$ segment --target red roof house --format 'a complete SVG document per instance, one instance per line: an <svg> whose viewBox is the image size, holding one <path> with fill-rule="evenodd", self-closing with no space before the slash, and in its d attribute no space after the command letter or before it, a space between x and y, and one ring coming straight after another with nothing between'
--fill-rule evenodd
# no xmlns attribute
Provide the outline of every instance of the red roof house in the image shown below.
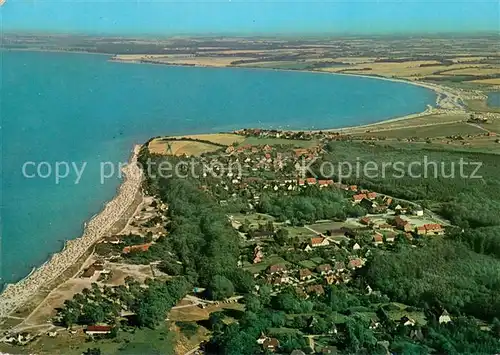
<svg viewBox="0 0 500 355"><path fill-rule="evenodd" d="M128 254L132 252L143 252L148 251L152 243L148 243L146 244L136 245L124 247L122 251L123 254Z"/></svg>

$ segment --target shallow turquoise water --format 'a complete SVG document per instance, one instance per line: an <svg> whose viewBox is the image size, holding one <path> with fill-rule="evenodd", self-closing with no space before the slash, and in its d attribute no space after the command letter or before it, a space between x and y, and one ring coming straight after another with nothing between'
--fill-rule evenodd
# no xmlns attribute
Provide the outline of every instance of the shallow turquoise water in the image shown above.
<svg viewBox="0 0 500 355"><path fill-rule="evenodd" d="M2 196L1 282L12 282L24 277L32 268L44 262L50 254L59 250L65 240L78 237L82 231L84 221L100 210L105 202L112 198L120 181L116 178L100 184L98 173L100 161L126 162L132 145L157 135L224 131L243 127L306 128L330 128L369 123L421 111L436 101L434 93L421 87L373 79L293 72L138 65L108 62L106 56L66 53L0 52L2 56L1 116ZM75 172L58 184L51 178L24 178L21 167L28 161L39 162L46 161L53 167L57 161L88 162L79 185L75 183Z"/></svg>

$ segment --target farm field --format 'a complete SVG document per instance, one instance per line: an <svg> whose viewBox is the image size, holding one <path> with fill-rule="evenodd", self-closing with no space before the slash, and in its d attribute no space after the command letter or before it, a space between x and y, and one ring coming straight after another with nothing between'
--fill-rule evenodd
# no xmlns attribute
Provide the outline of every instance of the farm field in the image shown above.
<svg viewBox="0 0 500 355"><path fill-rule="evenodd" d="M445 70L462 69L470 67L472 64L464 64L440 65L440 63L436 61L408 61L404 62L389 62L363 63L351 66L341 67L329 67L319 69L320 71L354 73L358 74L377 75L388 77L397 77L414 80L418 77L424 77Z"/></svg>
<svg viewBox="0 0 500 355"><path fill-rule="evenodd" d="M466 123L451 123L449 124L437 124L428 126L405 128L400 128L391 130L377 131L363 134L365 135L362 136L377 137L398 138L403 139L410 137L423 138L423 139L427 138L444 137L456 135L476 135L486 133L483 129L477 127Z"/></svg>
<svg viewBox="0 0 500 355"><path fill-rule="evenodd" d="M151 153L164 155L187 156L198 156L204 153L213 152L221 148L220 146L212 144L201 142L186 140L169 140L161 138L159 139L155 139L150 142L148 146Z"/></svg>
<svg viewBox="0 0 500 355"><path fill-rule="evenodd" d="M432 114L429 115L413 118L403 120L383 122L362 127L355 127L342 130L343 133L351 134L358 133L372 132L390 130L402 128L411 128L436 124L453 123L465 121L470 117L466 114Z"/></svg>
<svg viewBox="0 0 500 355"><path fill-rule="evenodd" d="M500 78L493 78L489 79L485 79L473 80L472 82L477 84L494 85L500 85Z"/></svg>
<svg viewBox="0 0 500 355"><path fill-rule="evenodd" d="M313 140L294 140L279 138L269 138L251 137L247 137L244 141L239 144L244 145L266 145L274 146L278 145L289 146L293 146L303 148L309 148L317 145L319 141Z"/></svg>
<svg viewBox="0 0 500 355"><path fill-rule="evenodd" d="M214 134L203 134L183 136L181 137L187 138L207 141L212 142L216 144L226 145L228 146L234 143L240 143L245 140L245 137L236 134L226 133L218 133Z"/></svg>

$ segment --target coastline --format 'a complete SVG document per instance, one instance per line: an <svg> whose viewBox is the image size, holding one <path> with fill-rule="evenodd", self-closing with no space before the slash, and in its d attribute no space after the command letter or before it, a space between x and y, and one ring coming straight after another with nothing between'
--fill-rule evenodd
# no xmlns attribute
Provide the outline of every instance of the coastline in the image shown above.
<svg viewBox="0 0 500 355"><path fill-rule="evenodd" d="M94 216L87 222L83 233L79 238L66 241L62 250L54 254L44 263L31 271L29 275L16 283L6 285L0 296L0 318L8 317L12 313L25 304L38 292L44 287L55 280L93 247L95 243L104 237L112 230L113 226L121 220L127 211L131 207L142 184L142 171L137 163L140 146L136 144L128 164L123 168L124 178L117 191L116 195L111 201L107 202L101 212Z"/></svg>

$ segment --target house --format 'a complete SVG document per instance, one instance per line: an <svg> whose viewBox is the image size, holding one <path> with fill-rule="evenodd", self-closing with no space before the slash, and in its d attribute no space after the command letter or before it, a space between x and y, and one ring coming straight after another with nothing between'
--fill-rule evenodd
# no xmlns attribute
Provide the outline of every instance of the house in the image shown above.
<svg viewBox="0 0 500 355"><path fill-rule="evenodd" d="M319 180L318 183L321 189L323 187L331 186L335 183L334 182L333 180Z"/></svg>
<svg viewBox="0 0 500 355"><path fill-rule="evenodd" d="M417 208L413 210L413 214L416 216L423 216L424 214L424 209L423 211L422 207L417 207Z"/></svg>
<svg viewBox="0 0 500 355"><path fill-rule="evenodd" d="M350 260L348 264L348 268L353 269L359 268L363 266L363 260L359 258L354 259Z"/></svg>
<svg viewBox="0 0 500 355"><path fill-rule="evenodd" d="M147 244L136 245L124 247L122 251L123 254L128 254L132 252L144 252L148 251L152 243L145 243Z"/></svg>
<svg viewBox="0 0 500 355"><path fill-rule="evenodd" d="M344 236L350 238L354 238L356 237L356 233L355 230L352 229L347 227L341 227L339 230L340 232L344 234ZM329 233L333 233L336 231L332 231Z"/></svg>
<svg viewBox="0 0 500 355"><path fill-rule="evenodd" d="M309 185L315 185L317 182L316 178L306 178L306 183Z"/></svg>
<svg viewBox="0 0 500 355"><path fill-rule="evenodd" d="M414 230L414 226L404 219L399 216L396 216L394 219L394 225L395 225L397 229L407 232L410 232Z"/></svg>
<svg viewBox="0 0 500 355"><path fill-rule="evenodd" d="M367 198L366 194L358 194L353 196L353 202L356 203L360 203L362 200Z"/></svg>
<svg viewBox="0 0 500 355"><path fill-rule="evenodd" d="M369 327L369 329L377 329L380 325L380 323L372 319L371 319Z"/></svg>
<svg viewBox="0 0 500 355"><path fill-rule="evenodd" d="M89 278L93 277L96 271L95 267L92 265L86 269L82 274L81 277L88 278Z"/></svg>
<svg viewBox="0 0 500 355"><path fill-rule="evenodd" d="M377 193L375 192L370 192L367 194L367 198L371 200L373 200L377 197Z"/></svg>
<svg viewBox="0 0 500 355"><path fill-rule="evenodd" d="M366 216L360 219L360 223L364 225L367 225L368 226L372 224L372 222L370 218Z"/></svg>
<svg viewBox="0 0 500 355"><path fill-rule="evenodd" d="M280 343L279 342L276 338L267 338L263 343L262 345L264 350L270 351L272 352L276 351L279 347Z"/></svg>
<svg viewBox="0 0 500 355"><path fill-rule="evenodd" d="M309 280L312 276L313 275L311 271L308 269L302 269L300 270L299 271L299 280L302 281Z"/></svg>
<svg viewBox="0 0 500 355"><path fill-rule="evenodd" d="M319 351L319 354L324 355L334 355L338 354L338 350L337 347L333 346L324 346L326 347L322 347Z"/></svg>
<svg viewBox="0 0 500 355"><path fill-rule="evenodd" d="M312 251L312 247L311 247L310 243L302 243L301 248L304 251L308 252Z"/></svg>
<svg viewBox="0 0 500 355"><path fill-rule="evenodd" d="M403 207L402 206L398 204L394 209L396 213L396 214L400 215L402 214L406 214L407 212L407 208Z"/></svg>
<svg viewBox="0 0 500 355"><path fill-rule="evenodd" d="M317 266L316 271L322 275L328 274L332 272L332 268L330 264L324 264Z"/></svg>
<svg viewBox="0 0 500 355"><path fill-rule="evenodd" d="M386 197L383 198L383 202L385 206L390 206L392 204L393 200L392 198L386 196Z"/></svg>
<svg viewBox="0 0 500 355"><path fill-rule="evenodd" d="M383 236L381 233L375 232L372 239L373 243L375 246L382 245L384 243Z"/></svg>
<svg viewBox="0 0 500 355"><path fill-rule="evenodd" d="M261 149L265 152L269 152L272 151L273 148L269 145L267 144Z"/></svg>
<svg viewBox="0 0 500 355"><path fill-rule="evenodd" d="M448 323L452 321L450 316L448 312L445 309L439 318L439 324Z"/></svg>
<svg viewBox="0 0 500 355"><path fill-rule="evenodd" d="M385 238L388 243L392 243L394 242L397 235L397 233L393 232L388 232L386 233L385 234Z"/></svg>
<svg viewBox="0 0 500 355"><path fill-rule="evenodd" d="M416 324L415 320L412 319L407 316L403 316L399 321L401 325L406 326L414 326Z"/></svg>
<svg viewBox="0 0 500 355"><path fill-rule="evenodd" d="M290 282L290 278L285 274L273 274L275 275L270 275L267 280L268 283L274 285L274 286L278 286Z"/></svg>
<svg viewBox="0 0 500 355"><path fill-rule="evenodd" d="M330 285L335 284L339 284L341 281L341 277L331 274L327 275L326 275L324 279L326 284Z"/></svg>
<svg viewBox="0 0 500 355"><path fill-rule="evenodd" d="M322 285L311 285L306 288L306 293L309 294L314 294L319 296L324 294L325 293L323 288Z"/></svg>
<svg viewBox="0 0 500 355"><path fill-rule="evenodd" d="M409 223L407 220L405 220L399 216L396 216L394 219L394 224L396 227L397 228L402 230L403 229L405 225Z"/></svg>
<svg viewBox="0 0 500 355"><path fill-rule="evenodd" d="M359 203L361 207L365 208L369 213L376 213L378 212L377 209L379 207L377 203L368 199L365 196Z"/></svg>
<svg viewBox="0 0 500 355"><path fill-rule="evenodd" d="M266 273L273 274L281 272L286 272L287 269L285 265L281 264L276 264L268 267L267 271L268 272Z"/></svg>
<svg viewBox="0 0 500 355"><path fill-rule="evenodd" d="M260 246L256 246L254 249L254 253L253 262L254 264L259 263L262 261L264 255Z"/></svg>
<svg viewBox="0 0 500 355"><path fill-rule="evenodd" d="M304 186L305 184L305 180L303 179L298 179L298 185L300 186Z"/></svg>
<svg viewBox="0 0 500 355"><path fill-rule="evenodd" d="M266 339L268 339L267 335L266 337L262 332L261 335L257 340L257 342L256 340L257 344L262 345Z"/></svg>
<svg viewBox="0 0 500 355"><path fill-rule="evenodd" d="M345 266L344 262L338 261L339 262L335 262L334 267L334 271L338 273L343 271L345 270Z"/></svg>
<svg viewBox="0 0 500 355"><path fill-rule="evenodd" d="M313 247L317 247L328 246L330 243L327 238L320 236L318 237L314 237L310 239L310 246Z"/></svg>
<svg viewBox="0 0 500 355"><path fill-rule="evenodd" d="M104 269L104 261L100 260L96 260L92 265L97 271L103 271Z"/></svg>
<svg viewBox="0 0 500 355"><path fill-rule="evenodd" d="M296 158L300 158L302 156L309 154L309 151L306 149L294 149L294 153Z"/></svg>
<svg viewBox="0 0 500 355"><path fill-rule="evenodd" d="M426 235L426 228L424 226L420 226L418 227L417 227L416 231L418 235Z"/></svg>
<svg viewBox="0 0 500 355"><path fill-rule="evenodd" d="M110 236L105 238L104 237L103 243L115 244L119 244L121 243L121 239L119 237L115 236Z"/></svg>
<svg viewBox="0 0 500 355"><path fill-rule="evenodd" d="M230 145L232 146L228 146L225 151L227 154L230 154L234 152L235 150L234 146Z"/></svg>
<svg viewBox="0 0 500 355"><path fill-rule="evenodd" d="M357 251L355 250L360 250L361 248L361 246L357 243L355 243L352 248L352 250Z"/></svg>
<svg viewBox="0 0 500 355"><path fill-rule="evenodd" d="M349 190L355 192L359 189L358 188L357 185L351 185L350 187L349 185Z"/></svg>
<svg viewBox="0 0 500 355"><path fill-rule="evenodd" d="M110 326L103 326L95 325L93 326L87 326L86 330L85 328L85 333L88 335L99 335L110 334L113 328Z"/></svg>
<svg viewBox="0 0 500 355"><path fill-rule="evenodd" d="M426 234L429 235L440 235L444 234L444 230L442 226L439 224L426 224L424 225L426 232Z"/></svg>
<svg viewBox="0 0 500 355"><path fill-rule="evenodd" d="M391 230L391 231L393 230L393 226L391 226L391 225L387 223L383 223L383 224L378 225L378 228L382 230Z"/></svg>

